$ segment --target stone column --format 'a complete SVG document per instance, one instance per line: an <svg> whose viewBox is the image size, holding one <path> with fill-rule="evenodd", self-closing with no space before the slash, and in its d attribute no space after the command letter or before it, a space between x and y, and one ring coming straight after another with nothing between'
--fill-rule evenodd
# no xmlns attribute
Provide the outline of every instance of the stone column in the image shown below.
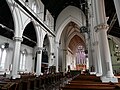
<svg viewBox="0 0 120 90"><path fill-rule="evenodd" d="M48 67L53 66L54 57L54 53L52 51L49 55L49 60Z"/></svg>
<svg viewBox="0 0 120 90"><path fill-rule="evenodd" d="M63 53L62 57L63 55L62 62L62 70L63 72L67 72L67 67L66 60L67 50L66 49L62 49L62 55Z"/></svg>
<svg viewBox="0 0 120 90"><path fill-rule="evenodd" d="M91 17L90 20L91 21L90 26L91 26L90 30L90 34L91 48L91 52L92 58L92 62L93 72L92 70L93 74L97 74L96 73L98 69L97 64L96 51L97 53L95 46L95 42L96 44L95 39L96 38L95 35L94 26L93 19L95 18ZM91 69L92 69L92 68L91 67Z"/></svg>
<svg viewBox="0 0 120 90"><path fill-rule="evenodd" d="M14 51L13 58L13 62L12 67L11 76L13 79L18 78L20 78L20 75L18 75L19 63L20 53L21 43L23 40L23 38L19 37L15 37L13 38L15 42Z"/></svg>
<svg viewBox="0 0 120 90"><path fill-rule="evenodd" d="M53 66L54 62L54 55L55 57L54 50L54 42L53 44L54 40L54 37L50 35L48 35L50 42L49 47L50 45L49 49L50 47L49 56L48 67Z"/></svg>
<svg viewBox="0 0 120 90"><path fill-rule="evenodd" d="M86 50L88 50L88 57L89 61L88 59L89 63L89 70L92 75L93 73L93 71L91 71L91 67L94 65L93 58L93 54L91 45L91 41L89 40L91 40L88 34L86 33L85 32L86 44ZM89 32L89 34L90 34L90 33Z"/></svg>
<svg viewBox="0 0 120 90"><path fill-rule="evenodd" d="M95 56L95 52L94 48L92 44L94 41L94 29L93 31L94 26L92 21L93 19L92 11L91 2L88 0L88 9L89 7L88 12L88 16L87 14L88 18L88 29L89 33L88 31L89 39L89 56L90 60L89 64L90 66L90 70L91 74L96 74L97 65L96 64L96 60L94 56Z"/></svg>
<svg viewBox="0 0 120 90"><path fill-rule="evenodd" d="M96 39L93 45L95 50L95 56L94 56L96 59L96 64L97 68L96 72L96 76L102 76L102 70L101 61L100 52L99 45L97 40ZM97 36L94 37L97 38Z"/></svg>
<svg viewBox="0 0 120 90"><path fill-rule="evenodd" d="M96 70L95 68L96 72L96 76L101 76L102 74L102 72L101 59L99 45L98 34L99 33L95 32L94 27L95 27L97 23L96 16L95 18L96 14L97 10L96 12L95 1L93 0L90 2L92 3L91 10L92 8L91 13L91 19L92 17L91 22L92 20L91 24L92 22L91 28L92 26L93 36L94 40L92 46L93 44L94 52L94 58L96 62L95 65L96 63Z"/></svg>
<svg viewBox="0 0 120 90"><path fill-rule="evenodd" d="M59 51L58 53L59 49L59 42L55 42L55 62L54 63L56 67L56 72L58 72L58 55Z"/></svg>
<svg viewBox="0 0 120 90"><path fill-rule="evenodd" d="M40 47L37 47L36 51L37 53L37 65L36 70L36 74L38 77L41 73L41 64L42 60L41 62L42 58L42 49L44 48Z"/></svg>
<svg viewBox="0 0 120 90"><path fill-rule="evenodd" d="M109 47L107 35L108 25L106 24L101 24L95 27L96 29L97 31L98 29L99 36L98 34L99 38L100 52L101 56L102 68L102 77L101 78L102 82L111 82L109 81L114 82L118 82L117 78L114 77L112 67L111 59Z"/></svg>
<svg viewBox="0 0 120 90"><path fill-rule="evenodd" d="M86 69L89 69L89 64L88 57L86 57Z"/></svg>
<svg viewBox="0 0 120 90"><path fill-rule="evenodd" d="M118 19L119 23L120 26L120 0L114 0L115 7Z"/></svg>
<svg viewBox="0 0 120 90"><path fill-rule="evenodd" d="M95 26L95 29L97 33L98 31L98 35L100 50L101 59L102 67L102 76L101 78L102 82L111 82L109 81L114 82L118 82L118 80L113 74L111 59L109 47L107 35L107 31L109 27L108 26L106 21L105 8L104 4L104 0L95 0L94 3L95 1L96 15L97 26Z"/></svg>

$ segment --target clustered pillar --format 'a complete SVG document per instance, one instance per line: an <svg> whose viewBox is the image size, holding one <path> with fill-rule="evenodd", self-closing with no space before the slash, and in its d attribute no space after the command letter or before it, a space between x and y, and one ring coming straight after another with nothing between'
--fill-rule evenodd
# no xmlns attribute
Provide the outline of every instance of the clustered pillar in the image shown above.
<svg viewBox="0 0 120 90"><path fill-rule="evenodd" d="M118 82L118 79L114 76L112 68L111 58L110 53L108 40L107 35L107 31L109 27L107 24L105 12L104 0L94 0L95 7L93 8L96 8L96 17L95 15L96 20L96 24L95 28L96 32L98 35L98 39L99 43L97 44L99 44L100 52L101 59L102 69L102 74L101 78L102 82Z"/></svg>
<svg viewBox="0 0 120 90"><path fill-rule="evenodd" d="M42 60L41 62L42 58L41 60L42 56L42 49L44 48L40 47L37 47L37 51L36 49L37 55L37 65L36 70L36 74L38 77L41 73L41 64Z"/></svg>

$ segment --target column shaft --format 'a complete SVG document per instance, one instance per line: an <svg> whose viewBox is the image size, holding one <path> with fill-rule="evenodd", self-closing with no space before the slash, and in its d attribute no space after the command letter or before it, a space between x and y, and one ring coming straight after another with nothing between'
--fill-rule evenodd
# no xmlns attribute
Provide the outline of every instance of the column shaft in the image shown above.
<svg viewBox="0 0 120 90"><path fill-rule="evenodd" d="M107 26L105 11L104 0L95 0L95 3L96 13L97 11L96 16L97 26L95 28L98 33L99 44L100 48L101 61L102 65L102 76L101 78L102 82L111 82L109 81L114 82L118 82L117 78L114 77L112 67L110 52L109 47L107 35L108 25Z"/></svg>
<svg viewBox="0 0 120 90"><path fill-rule="evenodd" d="M24 40L20 37L14 37L15 42L15 46L14 50L13 59L12 69L11 76L13 79L21 77L18 75L19 62L20 50L21 45L21 41L22 41Z"/></svg>
<svg viewBox="0 0 120 90"><path fill-rule="evenodd" d="M94 45L95 51L95 55L96 53L95 58L96 56L96 61L97 67L96 76L102 76L102 68L101 63L100 50L98 45L98 41L95 41ZM96 38L97 38L97 37L96 36Z"/></svg>
<svg viewBox="0 0 120 90"><path fill-rule="evenodd" d="M59 51L58 53L59 49L59 42L56 42L55 45L55 63L54 61L56 68L56 72L58 72L58 55Z"/></svg>
<svg viewBox="0 0 120 90"><path fill-rule="evenodd" d="M36 71L36 75L38 75L38 77L41 73L41 64L42 60L41 62L42 58L42 49L43 48L39 47L37 49L37 64Z"/></svg>
<svg viewBox="0 0 120 90"><path fill-rule="evenodd" d="M67 51L68 50L64 49L62 51L63 56L62 61L62 70L63 72L67 72L67 68L66 59L66 55Z"/></svg>
<svg viewBox="0 0 120 90"><path fill-rule="evenodd" d="M97 15L96 11L97 13L96 9L95 5L96 7L95 2L94 0L90 1L92 2L92 9L91 7L92 11L92 15L91 13L92 19L92 23L91 21L92 25L92 27L91 25L93 32L94 43L93 41L94 52L95 56L94 57L96 60L96 76L101 76L102 74L102 70L101 61L100 50L99 45L98 34L99 33L95 32L94 27L96 26L97 22L97 20L96 15L97 17L96 13Z"/></svg>

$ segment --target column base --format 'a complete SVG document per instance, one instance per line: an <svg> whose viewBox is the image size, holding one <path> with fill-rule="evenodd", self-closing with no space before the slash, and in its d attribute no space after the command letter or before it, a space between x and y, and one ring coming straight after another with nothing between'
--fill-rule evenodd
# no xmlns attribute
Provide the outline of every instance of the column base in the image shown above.
<svg viewBox="0 0 120 90"><path fill-rule="evenodd" d="M114 76L113 72L109 71L108 71L106 75L106 77L110 78L108 77L114 77Z"/></svg>
<svg viewBox="0 0 120 90"><path fill-rule="evenodd" d="M95 72L90 72L90 75L95 75L97 73Z"/></svg>
<svg viewBox="0 0 120 90"><path fill-rule="evenodd" d="M103 75L100 73L96 73L96 77L97 75L98 77Z"/></svg>
<svg viewBox="0 0 120 90"><path fill-rule="evenodd" d="M108 83L109 82L118 83L118 78L114 76L115 77L110 77L102 76L101 79L102 82Z"/></svg>
<svg viewBox="0 0 120 90"><path fill-rule="evenodd" d="M20 78L20 75L14 75L13 74L12 79Z"/></svg>
<svg viewBox="0 0 120 90"><path fill-rule="evenodd" d="M38 76L43 75L42 71L41 73L37 73L34 75Z"/></svg>

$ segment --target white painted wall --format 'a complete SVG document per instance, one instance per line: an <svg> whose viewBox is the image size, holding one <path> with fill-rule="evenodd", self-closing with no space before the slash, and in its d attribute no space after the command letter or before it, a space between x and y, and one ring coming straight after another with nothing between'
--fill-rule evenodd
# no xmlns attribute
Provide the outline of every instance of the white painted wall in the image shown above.
<svg viewBox="0 0 120 90"><path fill-rule="evenodd" d="M37 13L39 17L43 22L44 19L44 4L40 1L42 0L37 0L38 4L38 8Z"/></svg>
<svg viewBox="0 0 120 90"><path fill-rule="evenodd" d="M32 72L32 68L35 67L31 65L33 65L32 62L33 64L32 60L33 61L32 57L33 59L33 48L30 47L22 44L21 46L21 50L22 52L25 48L27 52L26 59L26 64L25 68L27 71L28 72Z"/></svg>
<svg viewBox="0 0 120 90"><path fill-rule="evenodd" d="M7 50L7 55L5 65L5 71L7 68L7 71L9 71L9 67L12 62L13 56L14 45L14 41L5 37L1 36L0 37L0 45L1 45L7 42L8 44L9 42L9 48ZM32 64L32 59L33 55L32 57L33 53L32 55L33 50L34 49L30 47L25 45L22 45L21 47L21 51L25 49L26 49L28 54L26 58L26 66L27 72L31 72ZM1 72L0 71L0 73L1 73Z"/></svg>
<svg viewBox="0 0 120 90"><path fill-rule="evenodd" d="M54 23L54 19L48 10L46 12L46 21L45 21L48 27L52 30L54 29L54 25L53 27Z"/></svg>
<svg viewBox="0 0 120 90"><path fill-rule="evenodd" d="M9 48L7 50L7 55L5 65L5 71L7 69L8 72L9 68L10 63L11 65L13 53L14 46L13 41L9 39L2 36L0 36L0 45L1 45L7 42L8 44L9 42Z"/></svg>

